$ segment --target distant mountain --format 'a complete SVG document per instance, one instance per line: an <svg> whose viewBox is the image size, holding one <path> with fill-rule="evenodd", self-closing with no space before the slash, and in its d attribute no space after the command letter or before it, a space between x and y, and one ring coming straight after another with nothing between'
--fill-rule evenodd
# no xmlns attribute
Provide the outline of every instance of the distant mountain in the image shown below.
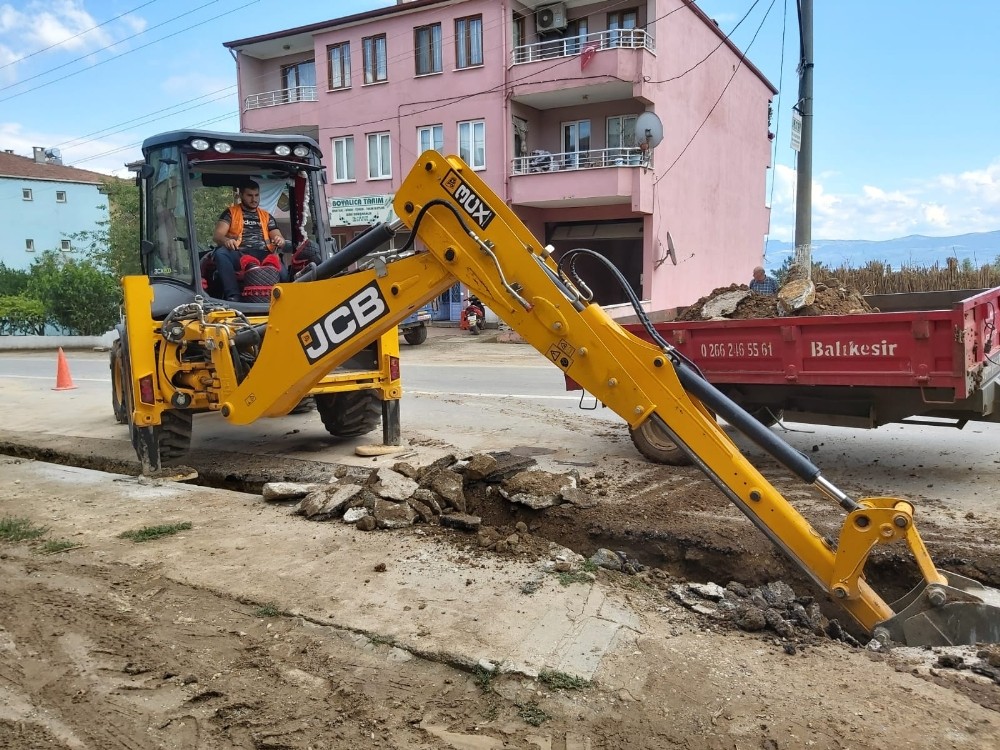
<svg viewBox="0 0 1000 750"><path fill-rule="evenodd" d="M1000 231L974 233L945 237L933 237L917 235L882 241L850 240L813 240L813 258L829 267L849 266L862 267L870 261L881 261L889 264L895 269L903 265L914 266L931 266L935 263L943 266L947 257L956 257L961 262L968 257L976 268L992 263L1000 257ZM766 266L770 271L779 268L794 251L794 243L769 240L766 246Z"/></svg>

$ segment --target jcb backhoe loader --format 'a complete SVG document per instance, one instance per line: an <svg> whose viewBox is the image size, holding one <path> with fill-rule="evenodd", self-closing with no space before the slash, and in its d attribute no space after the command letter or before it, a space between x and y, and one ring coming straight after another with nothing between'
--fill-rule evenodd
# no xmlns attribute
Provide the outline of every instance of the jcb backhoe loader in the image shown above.
<svg viewBox="0 0 1000 750"><path fill-rule="evenodd" d="M221 212L236 200L236 190L251 180L260 187L262 209L274 218L287 243L282 264L287 278L334 254L322 181L321 151L315 142L306 136L211 132L191 130L162 133L143 142L143 162L135 166L140 194L140 260L145 275L124 278L124 319L111 352L112 405L118 422L129 425L132 442L145 470L159 469L162 461L176 461L189 450L194 414L224 410L224 402L255 363L259 343L258 327L267 324L270 292L266 286L262 301L245 286L243 302L225 302L214 264L213 232ZM400 443L398 333L390 327L329 367L311 368L301 387L269 396L265 416L281 416L314 402L326 429L334 437L349 438L369 433L382 422L384 443ZM203 327L204 334L193 339L185 333L192 324ZM279 371L292 365L278 361L272 364ZM256 368L258 377L272 379L262 368ZM247 268L244 284L256 269ZM221 358L216 346L228 348Z"/></svg>
<svg viewBox="0 0 1000 750"><path fill-rule="evenodd" d="M1000 592L935 567L915 527L911 503L885 496L854 500L825 479L818 468L708 383L690 363L654 332L633 295L633 304L654 343L646 343L621 328L595 303L573 264L578 257L603 258L587 249L570 250L556 262L510 210L459 158L429 151L423 154L394 197L395 213L412 232L397 260L359 271L350 268L400 227L387 224L377 227L294 282L274 287L267 324L248 325L239 311L189 302L168 313L158 334L162 345L193 348L202 356L183 362L152 396L153 404L136 397L136 419L155 431L158 401L197 403L220 410L229 421L241 424L286 410L331 369L354 358L413 311L460 280L493 311L556 366L627 421L636 444L652 453L666 444L678 446L760 530L867 631L902 643L935 645L1000 640ZM718 416L756 442L798 477L840 505L847 512L837 540L821 536L746 459L716 420ZM863 568L875 545L906 543L924 580L909 595L889 606L866 581ZM150 291L142 278L126 282L126 307L148 326ZM131 387L139 395L153 362L132 371ZM621 279L619 272L608 264L608 273Z"/></svg>

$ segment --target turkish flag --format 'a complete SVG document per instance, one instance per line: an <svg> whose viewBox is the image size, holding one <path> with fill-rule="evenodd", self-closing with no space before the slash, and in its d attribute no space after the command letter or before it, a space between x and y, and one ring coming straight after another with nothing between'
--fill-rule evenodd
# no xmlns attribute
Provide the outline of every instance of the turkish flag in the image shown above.
<svg viewBox="0 0 1000 750"><path fill-rule="evenodd" d="M583 48L581 55L581 71L588 65L595 55L598 49L598 45L594 43L590 43Z"/></svg>

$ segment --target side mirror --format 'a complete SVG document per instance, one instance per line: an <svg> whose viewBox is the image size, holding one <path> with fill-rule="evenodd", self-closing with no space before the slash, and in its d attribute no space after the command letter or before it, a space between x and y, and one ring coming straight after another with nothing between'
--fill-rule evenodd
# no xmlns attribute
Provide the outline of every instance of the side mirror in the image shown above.
<svg viewBox="0 0 1000 750"><path fill-rule="evenodd" d="M153 166L147 163L144 163L138 172L138 177L141 179L149 179L155 174L155 170Z"/></svg>

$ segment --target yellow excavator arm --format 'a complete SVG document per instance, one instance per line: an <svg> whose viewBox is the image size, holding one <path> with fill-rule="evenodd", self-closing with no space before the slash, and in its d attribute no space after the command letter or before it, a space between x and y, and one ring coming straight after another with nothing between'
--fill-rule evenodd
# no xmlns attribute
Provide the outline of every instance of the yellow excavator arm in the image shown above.
<svg viewBox="0 0 1000 750"><path fill-rule="evenodd" d="M974 581L936 569L914 525L912 504L897 498L852 499L825 479L818 468L707 382L693 365L647 327L654 344L638 339L616 323L590 297L584 281L575 275L572 258L591 251L572 250L556 262L513 213L459 158L428 150L420 158L396 194L394 204L400 222L413 230L413 237L398 259L357 272L349 267L398 227L384 225L365 243L349 246L299 282L275 286L267 329L255 365L221 408L228 420L242 424L284 410L324 375L459 280L546 358L617 413L636 431L676 444L763 533L871 634L883 632L897 642L929 645L1000 640L1000 595ZM837 540L823 538L747 460L715 419L721 418L765 449L793 473L843 507L847 514ZM889 605L865 582L864 565L876 545L906 543L915 560L923 582L896 604Z"/></svg>

